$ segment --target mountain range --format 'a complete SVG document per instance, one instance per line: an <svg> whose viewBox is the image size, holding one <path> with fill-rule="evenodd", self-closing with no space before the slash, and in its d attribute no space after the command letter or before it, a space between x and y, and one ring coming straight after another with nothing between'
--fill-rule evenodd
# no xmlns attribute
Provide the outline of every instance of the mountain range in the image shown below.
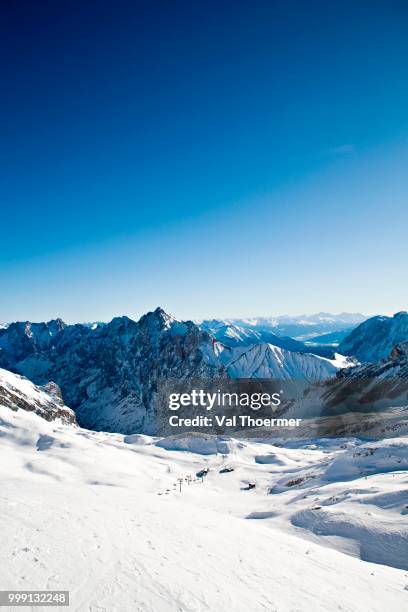
<svg viewBox="0 0 408 612"><path fill-rule="evenodd" d="M350 331L369 317L359 313L346 313L334 314L322 312L316 314L295 316L283 315L275 317L267 317L216 319L197 321L201 328L213 333L221 341L225 340L227 344L234 341L236 333L245 341L245 336L250 338L255 337L260 341L272 341L272 335L281 339L279 344L274 344L292 350L304 350L302 343L318 336L335 332ZM299 342L296 349L284 343L295 340Z"/></svg>
<svg viewBox="0 0 408 612"><path fill-rule="evenodd" d="M305 351L306 347L304 343L287 336L280 336L266 328L242 324L238 325L231 322L225 321L212 320L203 322L199 326L210 333L210 334L220 342L229 347L240 346L246 346L259 343L268 343L278 347L293 351Z"/></svg>
<svg viewBox="0 0 408 612"><path fill-rule="evenodd" d="M11 323L0 330L0 368L27 377L35 386L44 388L51 381L60 387L65 404L73 409L79 424L90 429L131 433L138 432L154 434L156 430L156 400L160 381L171 379L272 378L303 380L312 387L309 397L318 413L327 409L334 396L343 396L349 380L356 378L363 380L383 377L391 360L398 379L405 377L401 364L405 358L404 341L408 340L408 313L398 313L392 317L374 317L358 324L340 344L340 351L327 358L304 350L304 342L272 333L264 321L229 322L204 322L199 325L191 321L180 321L158 308L135 321L125 316L115 318L109 323L67 325L60 319L42 323L21 322ZM341 320L321 314L317 319L305 322L316 328L326 318L331 325L348 325L360 315L341 315ZM396 344L403 347L398 349L398 368L394 368L395 354L391 351ZM376 362L376 366L359 365L355 357L362 361ZM371 386L367 396L368 402L373 392Z"/></svg>
<svg viewBox="0 0 408 612"><path fill-rule="evenodd" d="M39 386L53 380L60 386L66 403L74 409L79 423L86 428L106 431L155 433L155 403L158 381L171 378L183 379L243 378L298 378L310 382L333 376L338 369L354 362L338 357L331 360L316 355L293 352L267 343L262 343L232 347L226 346L191 321L181 322L158 308L153 312L147 313L137 322L125 317L114 318L110 323L95 326L79 324L67 325L59 319L44 323L17 322L0 331L0 367L22 374Z"/></svg>

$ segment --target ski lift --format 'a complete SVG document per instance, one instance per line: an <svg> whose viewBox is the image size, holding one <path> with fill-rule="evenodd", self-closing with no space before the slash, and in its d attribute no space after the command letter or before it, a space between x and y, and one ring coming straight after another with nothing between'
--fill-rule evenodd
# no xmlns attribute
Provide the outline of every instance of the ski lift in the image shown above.
<svg viewBox="0 0 408 612"><path fill-rule="evenodd" d="M208 474L210 468L206 467L204 468L198 472L197 472L196 476L199 478L202 478Z"/></svg>

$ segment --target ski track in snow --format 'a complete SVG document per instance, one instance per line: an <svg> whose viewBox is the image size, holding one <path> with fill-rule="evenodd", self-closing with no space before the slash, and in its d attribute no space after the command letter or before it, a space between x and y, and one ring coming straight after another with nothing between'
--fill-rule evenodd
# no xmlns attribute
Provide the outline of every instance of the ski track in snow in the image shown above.
<svg viewBox="0 0 408 612"><path fill-rule="evenodd" d="M205 451L206 439L168 439L164 449L153 438L94 432L46 421L34 414L0 408L1 485L0 494L0 589L69 589L72 604L67 609L77 612L202 612L206 611L329 612L337 610L351 612L404 611L408 607L407 484L408 439L389 440L369 445L353 440L290 443L286 447L246 440L218 440L221 452L205 455L193 451ZM178 477L194 476L191 485L184 481L181 493L173 487ZM194 479L195 473L207 465L211 469L203 482ZM219 470L227 465L235 471L221 474ZM257 483L254 490L244 490L250 481ZM214 450L214 439L208 439L209 450ZM50 608L38 607L30 609L45 612ZM378 461L379 473L372 469Z"/></svg>

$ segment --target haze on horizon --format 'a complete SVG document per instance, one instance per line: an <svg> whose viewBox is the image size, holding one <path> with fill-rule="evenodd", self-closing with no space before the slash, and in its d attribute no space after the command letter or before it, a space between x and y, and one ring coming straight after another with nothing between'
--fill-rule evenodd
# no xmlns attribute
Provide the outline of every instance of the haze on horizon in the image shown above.
<svg viewBox="0 0 408 612"><path fill-rule="evenodd" d="M264 320L266 321L279 320L282 324L286 321L303 323L308 320L317 320L320 315L323 321L325 316L329 319L340 319L343 315L345 319L349 317L352 325L357 324L357 320L364 320L377 315L387 316L392 317L396 312L380 313L372 313L332 312L298 313L292 314L280 313L240 316L228 316L222 317L214 315L203 318L179 317L176 313L168 311L160 306L150 308L144 312L124 313L112 316L104 320L100 319L78 320L65 320L59 316L34 320L30 320L31 323L40 323L58 319L69 325L76 324L105 324L111 322L115 317L126 317L137 322L142 316L160 309L167 315L177 320L184 321L190 320L200 325L202 322L219 321L225 321L235 325L240 321L247 323L253 322L259 324ZM0 326L5 325L16 322L25 322L27 319L19 320L0 321ZM355 322L351 320L351 316L355 318Z"/></svg>
<svg viewBox="0 0 408 612"><path fill-rule="evenodd" d="M67 322L106 321L123 314L136 318L159 305L180 319L235 318L321 312L361 312L367 314L388 314L407 309L408 143L408 7L402 0L307 4L298 0L290 4L260 0L248 4L229 1L153 3L122 0L115 4L92 1L35 4L24 0L2 7L0 46L3 77L1 159L0 323L21 320L42 321L60 317Z"/></svg>

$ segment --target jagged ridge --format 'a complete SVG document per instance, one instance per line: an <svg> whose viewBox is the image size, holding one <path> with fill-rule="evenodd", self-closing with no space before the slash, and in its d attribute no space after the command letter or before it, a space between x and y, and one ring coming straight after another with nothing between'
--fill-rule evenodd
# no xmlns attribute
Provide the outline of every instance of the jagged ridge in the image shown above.
<svg viewBox="0 0 408 612"><path fill-rule="evenodd" d="M65 423L75 424L76 420L74 411L64 405L60 390L56 384L51 381L42 387L37 386L27 379L23 377L3 369L0 369L0 405L11 409L15 411L21 409L35 413L48 421L52 421L57 419Z"/></svg>

